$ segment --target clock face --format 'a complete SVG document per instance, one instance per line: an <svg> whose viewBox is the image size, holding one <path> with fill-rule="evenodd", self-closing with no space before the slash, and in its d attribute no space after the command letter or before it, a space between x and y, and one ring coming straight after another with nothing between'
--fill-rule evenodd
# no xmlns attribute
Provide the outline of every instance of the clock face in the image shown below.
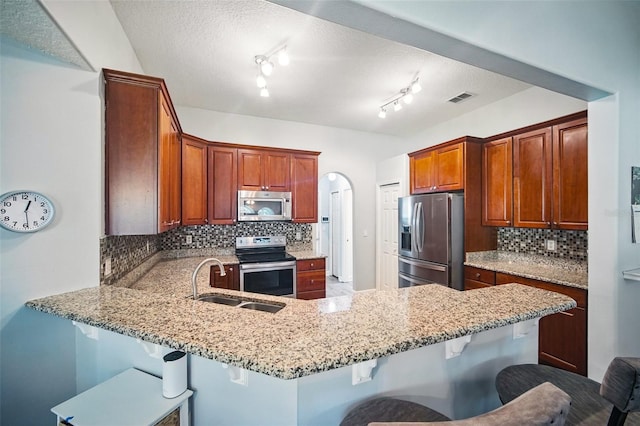
<svg viewBox="0 0 640 426"><path fill-rule="evenodd" d="M54 207L52 202L45 196L39 193L32 191L14 191L3 194L0 198L0 226L11 231L20 232L35 232L45 227L52 221L54 214Z"/></svg>

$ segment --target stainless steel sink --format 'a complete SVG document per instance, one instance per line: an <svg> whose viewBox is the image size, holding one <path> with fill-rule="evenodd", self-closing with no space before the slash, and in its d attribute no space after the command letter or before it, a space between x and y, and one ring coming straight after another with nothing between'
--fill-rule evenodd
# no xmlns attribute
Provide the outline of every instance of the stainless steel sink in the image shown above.
<svg viewBox="0 0 640 426"><path fill-rule="evenodd" d="M282 309L285 306L279 306L281 305L259 302L244 302L237 307L247 309L256 310L266 312L275 313Z"/></svg>
<svg viewBox="0 0 640 426"><path fill-rule="evenodd" d="M254 301L223 296L218 294L206 294L198 297L196 300L206 302L220 304L247 309L273 313L275 313L286 306L282 304Z"/></svg>
<svg viewBox="0 0 640 426"><path fill-rule="evenodd" d="M234 306L240 305L243 301L242 300L228 297L224 297L219 295L203 295L199 296L197 300L201 301Z"/></svg>

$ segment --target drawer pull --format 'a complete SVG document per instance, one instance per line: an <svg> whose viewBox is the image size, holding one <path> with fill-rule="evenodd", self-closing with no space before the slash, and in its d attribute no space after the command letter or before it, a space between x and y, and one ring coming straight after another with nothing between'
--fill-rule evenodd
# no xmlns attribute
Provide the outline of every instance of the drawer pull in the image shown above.
<svg viewBox="0 0 640 426"><path fill-rule="evenodd" d="M475 276L476 278L480 278L481 274L480 273L476 273Z"/></svg>

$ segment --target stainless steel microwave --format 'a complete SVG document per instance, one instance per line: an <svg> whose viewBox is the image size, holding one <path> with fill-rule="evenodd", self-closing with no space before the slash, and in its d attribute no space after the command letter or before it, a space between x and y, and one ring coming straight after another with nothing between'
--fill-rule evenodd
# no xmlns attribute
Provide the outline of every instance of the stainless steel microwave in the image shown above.
<svg viewBox="0 0 640 426"><path fill-rule="evenodd" d="M253 191L240 190L238 193L238 221L291 221L291 192Z"/></svg>

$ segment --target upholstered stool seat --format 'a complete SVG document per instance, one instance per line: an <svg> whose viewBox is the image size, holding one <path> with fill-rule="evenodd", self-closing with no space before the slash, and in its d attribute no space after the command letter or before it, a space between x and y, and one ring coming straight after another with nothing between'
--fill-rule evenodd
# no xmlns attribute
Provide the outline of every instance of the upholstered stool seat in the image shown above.
<svg viewBox="0 0 640 426"><path fill-rule="evenodd" d="M380 398L366 402L358 406L350 412L340 426L354 425L389 426L411 425L416 426L552 426L564 426L567 415L570 411L571 398L564 392L550 383L543 383L510 402L490 412L470 418L459 420L449 420L441 414L415 403L389 398ZM417 417L422 420L413 420Z"/></svg>
<svg viewBox="0 0 640 426"><path fill-rule="evenodd" d="M365 426L372 422L425 422L446 421L450 420L448 417L436 411L422 405L413 402L392 398L377 398L365 402L357 406L349 412L340 424L340 426Z"/></svg>
<svg viewBox="0 0 640 426"><path fill-rule="evenodd" d="M505 368L496 377L496 387L501 401L506 404L532 388L544 382L550 382L571 396L572 404L566 425L607 425L611 418L611 425L622 425L627 417L627 425L640 425L640 413L631 413L640 409L640 358L616 358L611 363L601 384L583 376L563 370L544 365L530 364L516 365Z"/></svg>

